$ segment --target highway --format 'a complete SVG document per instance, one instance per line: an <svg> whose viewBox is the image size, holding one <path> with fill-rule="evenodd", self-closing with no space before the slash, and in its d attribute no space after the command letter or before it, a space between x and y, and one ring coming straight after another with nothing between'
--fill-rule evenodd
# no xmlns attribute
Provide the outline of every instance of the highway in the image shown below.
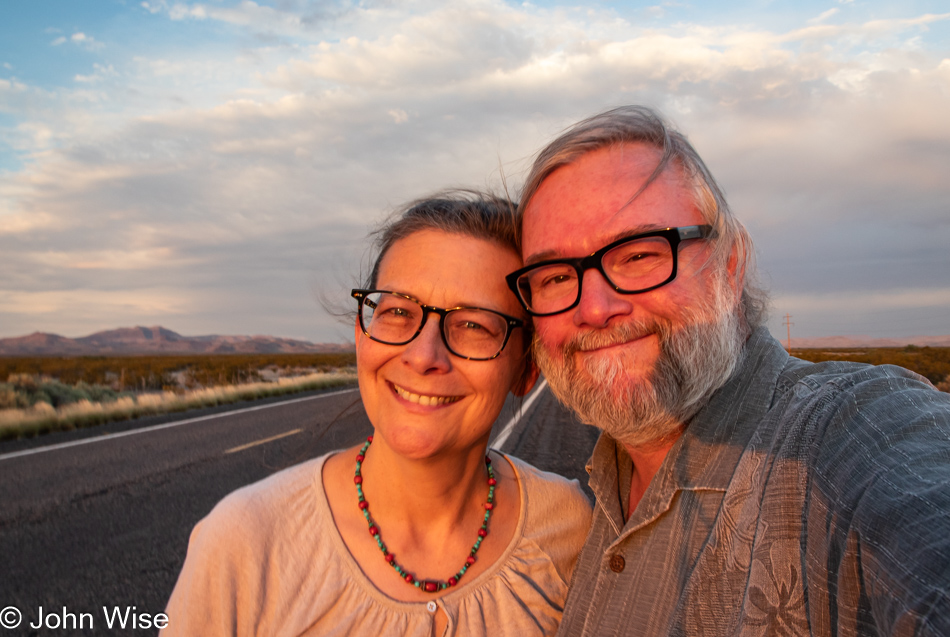
<svg viewBox="0 0 950 637"><path fill-rule="evenodd" d="M31 630L28 625L37 621L40 606L44 611L94 614L95 629L69 630L69 634L155 634L155 630L111 631L104 626L102 607L136 607L132 612L154 615L162 611L184 560L190 530L226 493L311 457L354 444L372 431L355 389L345 389L150 418L28 440L0 443L0 622L4 619L3 609L13 606L23 614L18 630L0 630L0 635L61 635L64 631L45 628ZM494 427L492 445L545 469L587 482L583 465L596 439L597 430L578 424L542 385L522 401L510 400Z"/></svg>

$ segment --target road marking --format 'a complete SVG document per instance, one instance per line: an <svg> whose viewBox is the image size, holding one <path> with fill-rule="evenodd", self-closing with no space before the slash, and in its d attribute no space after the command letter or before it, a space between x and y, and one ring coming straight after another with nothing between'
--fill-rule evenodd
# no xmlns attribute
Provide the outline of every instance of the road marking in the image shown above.
<svg viewBox="0 0 950 637"><path fill-rule="evenodd" d="M500 433L491 444L491 448L495 449L500 451L502 447L523 415L527 412L538 397L544 390L547 386L546 379L542 378L538 386L528 399L524 403L519 411L505 426Z"/></svg>
<svg viewBox="0 0 950 637"><path fill-rule="evenodd" d="M257 446L281 439L290 436L295 435L302 432L303 430L298 428L287 432L249 443L234 447L225 451L224 454L229 454L245 450Z"/></svg>
<svg viewBox="0 0 950 637"><path fill-rule="evenodd" d="M193 423L280 406L358 391L358 387L312 396L294 399L230 411L168 423L112 434L105 434L100 436L24 450L0 455L0 461L25 456L92 443L108 441L127 436L151 432Z"/></svg>

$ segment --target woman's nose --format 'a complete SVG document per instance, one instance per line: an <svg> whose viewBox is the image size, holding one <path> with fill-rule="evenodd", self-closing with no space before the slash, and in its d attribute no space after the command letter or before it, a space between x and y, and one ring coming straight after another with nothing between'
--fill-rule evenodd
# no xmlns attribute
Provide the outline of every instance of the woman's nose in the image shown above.
<svg viewBox="0 0 950 637"><path fill-rule="evenodd" d="M406 345L402 355L403 360L418 373L423 374L448 371L451 367L450 354L446 348L441 335L440 316L435 313L429 313L424 322L420 332L415 338Z"/></svg>

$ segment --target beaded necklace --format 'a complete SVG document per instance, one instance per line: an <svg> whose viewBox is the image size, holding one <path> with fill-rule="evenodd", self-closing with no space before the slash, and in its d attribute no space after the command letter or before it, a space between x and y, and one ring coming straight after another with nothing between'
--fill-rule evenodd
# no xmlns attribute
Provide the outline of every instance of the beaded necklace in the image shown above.
<svg viewBox="0 0 950 637"><path fill-rule="evenodd" d="M482 524L478 531L478 536L465 562L459 571L446 581L430 580L418 580L395 561L394 554L389 552L381 538L380 530L370 515L368 503L365 499L362 489L361 467L366 452L373 440L370 434L356 457L356 466L354 480L358 496L358 505L368 523L370 532L383 554L385 559L408 584L413 585L423 591L433 593L455 586L468 569L476 562L475 556L483 540L488 534L488 524L493 507L494 493L497 482L494 476L490 458L486 454L485 461L487 467L489 488L487 501L484 506L486 510Z"/></svg>

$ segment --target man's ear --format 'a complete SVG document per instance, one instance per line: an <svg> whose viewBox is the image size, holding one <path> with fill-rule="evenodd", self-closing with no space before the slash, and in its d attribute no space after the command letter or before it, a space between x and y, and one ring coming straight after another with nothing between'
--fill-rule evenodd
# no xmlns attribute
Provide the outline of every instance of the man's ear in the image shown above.
<svg viewBox="0 0 950 637"><path fill-rule="evenodd" d="M535 384L539 376L539 370L530 356L525 362L526 367L525 371L520 377L516 379L511 389L511 393L517 397L522 397L528 394Z"/></svg>
<svg viewBox="0 0 950 637"><path fill-rule="evenodd" d="M741 249L738 244L733 246L727 261L728 282L737 296L741 294L745 273L745 260L740 256Z"/></svg>

